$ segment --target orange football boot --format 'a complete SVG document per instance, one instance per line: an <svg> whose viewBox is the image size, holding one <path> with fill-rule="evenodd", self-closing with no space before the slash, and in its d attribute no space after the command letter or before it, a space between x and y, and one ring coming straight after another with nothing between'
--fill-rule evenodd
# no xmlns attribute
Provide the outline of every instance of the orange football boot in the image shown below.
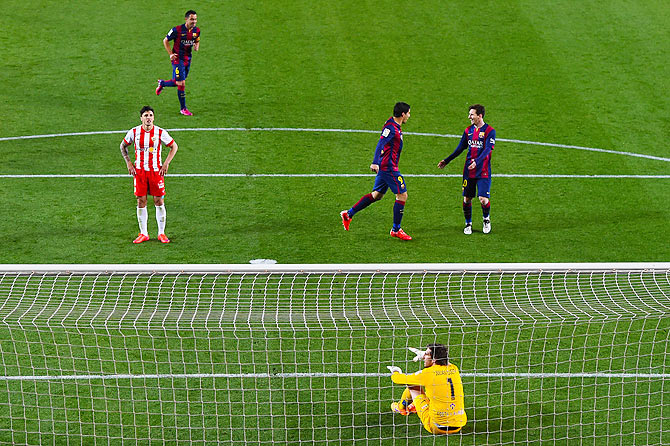
<svg viewBox="0 0 670 446"><path fill-rule="evenodd" d="M347 210L343 210L340 214L342 219L342 223L344 227L345 230L348 231L352 219L349 215Z"/></svg>
<svg viewBox="0 0 670 446"><path fill-rule="evenodd" d="M407 241L412 240L412 237L407 234L402 230L404 229L398 229L400 230L394 232L392 229L389 234L393 237L396 237L402 240L406 240Z"/></svg>
<svg viewBox="0 0 670 446"><path fill-rule="evenodd" d="M133 240L133 243L137 244L142 243L151 239L150 238L148 235L141 234L141 232L135 240Z"/></svg>
<svg viewBox="0 0 670 446"><path fill-rule="evenodd" d="M413 403L408 404L410 405L405 406L407 402L393 402L391 405L391 410L404 416L407 416L412 413L416 413L417 412L415 407Z"/></svg>
<svg viewBox="0 0 670 446"><path fill-rule="evenodd" d="M170 243L170 241L164 233L163 234L159 234L158 237L157 237L160 242L165 244Z"/></svg>

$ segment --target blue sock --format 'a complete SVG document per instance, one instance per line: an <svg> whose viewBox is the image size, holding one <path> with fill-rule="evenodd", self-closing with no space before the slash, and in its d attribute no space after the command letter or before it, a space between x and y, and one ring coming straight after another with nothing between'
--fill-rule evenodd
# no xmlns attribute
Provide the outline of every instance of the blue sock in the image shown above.
<svg viewBox="0 0 670 446"><path fill-rule="evenodd" d="M393 213L394 214L393 221L393 231L396 232L401 229L401 223L404 211L405 203L404 201L396 200L394 204Z"/></svg>
<svg viewBox="0 0 670 446"><path fill-rule="evenodd" d="M173 87L177 86L176 82L173 78L172 80L162 80L160 81L160 85L163 87Z"/></svg>
<svg viewBox="0 0 670 446"><path fill-rule="evenodd" d="M180 104L181 110L186 109L185 100L185 91L183 86L178 86L178 90L177 91L178 97Z"/></svg>
<svg viewBox="0 0 670 446"><path fill-rule="evenodd" d="M467 224L471 224L472 222L472 204L471 202L467 203L463 202L463 210L466 223Z"/></svg>

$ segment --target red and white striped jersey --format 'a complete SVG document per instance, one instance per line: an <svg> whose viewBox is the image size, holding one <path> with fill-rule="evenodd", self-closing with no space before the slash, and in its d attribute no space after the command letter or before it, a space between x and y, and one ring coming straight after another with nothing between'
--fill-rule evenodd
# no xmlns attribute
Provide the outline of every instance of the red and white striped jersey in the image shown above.
<svg viewBox="0 0 670 446"><path fill-rule="evenodd" d="M133 144L135 148L135 168L147 171L159 171L162 165L162 145L169 146L173 141L167 131L159 127L154 125L150 131L145 131L142 125L138 125L128 131L124 139L124 143L126 146Z"/></svg>

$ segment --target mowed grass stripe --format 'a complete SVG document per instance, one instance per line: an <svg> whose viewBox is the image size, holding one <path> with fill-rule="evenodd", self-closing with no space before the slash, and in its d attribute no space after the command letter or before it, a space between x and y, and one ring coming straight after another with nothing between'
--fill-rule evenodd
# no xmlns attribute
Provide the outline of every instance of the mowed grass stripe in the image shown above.
<svg viewBox="0 0 670 446"><path fill-rule="evenodd" d="M181 128L165 129L169 132L194 131L194 132L211 131L263 131L312 132L355 133L380 133L375 130L351 129L302 128L268 127L254 127L250 128L228 127L215 127L213 128ZM522 140L501 138L496 138L498 141L529 145L533 145L549 147L572 149L597 152L644 158L666 162L670 162L670 158L661 157L631 152L581 146ZM0 142L6 141L32 139L53 138L71 136L84 136L114 134L125 134L128 130L111 130L109 131L100 131L78 132L15 136L9 137L1 137ZM411 132L405 131L405 135L436 137L445 138L461 138L461 135L418 132Z"/></svg>

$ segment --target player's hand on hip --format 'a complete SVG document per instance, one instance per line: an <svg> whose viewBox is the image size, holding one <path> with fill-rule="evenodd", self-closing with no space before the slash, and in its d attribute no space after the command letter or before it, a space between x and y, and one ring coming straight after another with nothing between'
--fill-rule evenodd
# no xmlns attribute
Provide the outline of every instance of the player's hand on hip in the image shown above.
<svg viewBox="0 0 670 446"><path fill-rule="evenodd" d="M177 58L177 55L174 53L170 53L170 60L173 61Z"/></svg>
<svg viewBox="0 0 670 446"><path fill-rule="evenodd" d="M167 173L169 165L169 163L164 163L159 170L159 174L162 176L163 176Z"/></svg>
<svg viewBox="0 0 670 446"><path fill-rule="evenodd" d="M371 164L370 166L370 170L376 173L380 172L379 171L379 165L375 164Z"/></svg>

